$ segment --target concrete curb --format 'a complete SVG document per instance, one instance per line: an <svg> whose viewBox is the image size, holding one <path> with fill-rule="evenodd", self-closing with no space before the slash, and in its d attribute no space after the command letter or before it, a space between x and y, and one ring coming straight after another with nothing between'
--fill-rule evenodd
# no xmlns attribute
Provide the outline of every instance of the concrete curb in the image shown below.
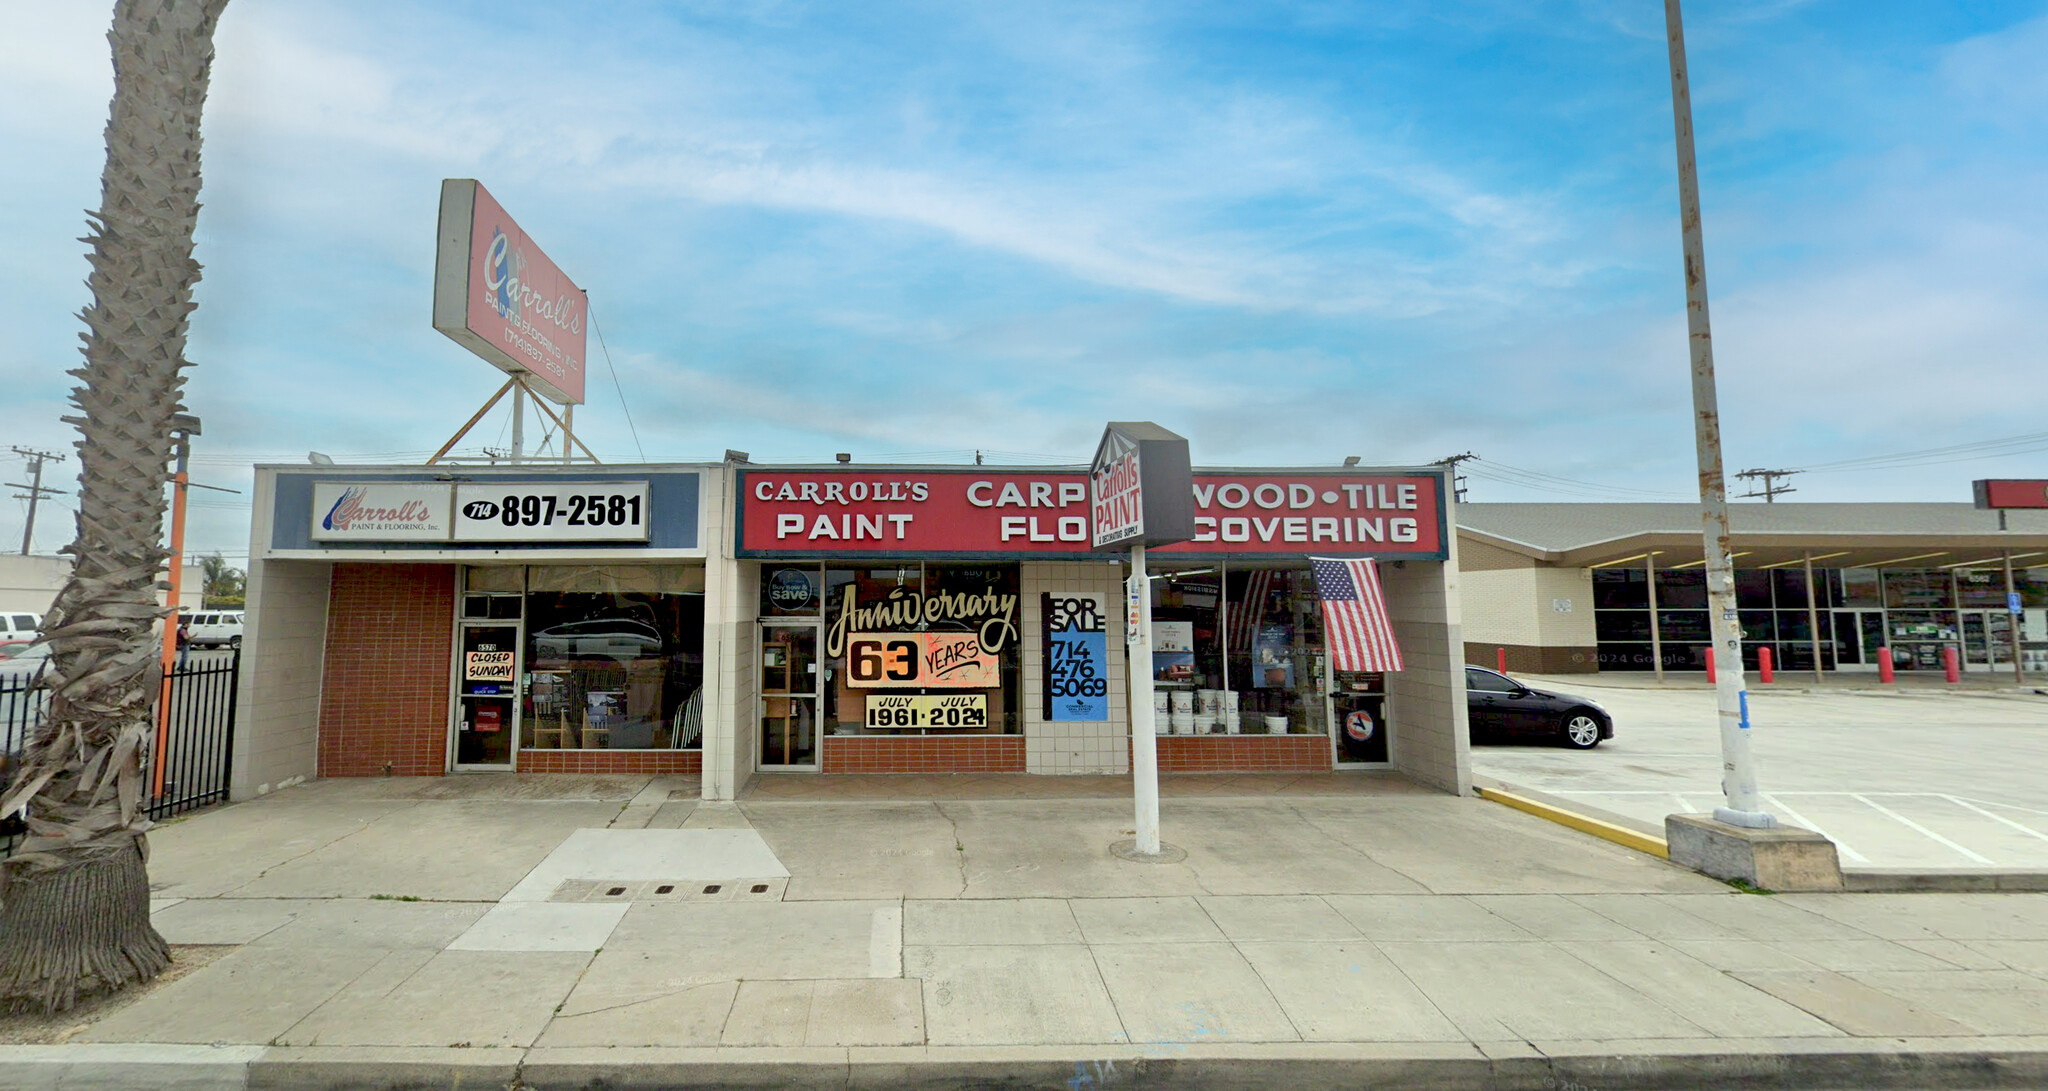
<svg viewBox="0 0 2048 1091"><path fill-rule="evenodd" d="M1666 1089L1724 1085L1752 1088L2026 1088L2048 1084L2048 1037L1960 1039L1791 1039L1579 1042L1125 1045L978 1047L495 1049L470 1050L363 1047L271 1048L254 1046L88 1045L0 1047L0 1086L33 1091L86 1088L186 1089L503 1088L532 1089L722 1088L949 1089L965 1086L1116 1089L1387 1088L1546 1091L1607 1088Z"/></svg>
<svg viewBox="0 0 2048 1091"><path fill-rule="evenodd" d="M2048 892L2048 872L2032 871L2010 871L1981 868L1923 868L1919 869L1868 867L1842 870L1846 890L1854 892Z"/></svg>
<svg viewBox="0 0 2048 1091"><path fill-rule="evenodd" d="M1905 868L1865 867L1840 869L1846 893L2048 892L2048 872L1973 868ZM1643 831L1635 820L1581 804L1569 804L1545 793L1479 776L1473 776L1474 792L1483 798L1666 860L1670 859L1667 840Z"/></svg>
<svg viewBox="0 0 2048 1091"><path fill-rule="evenodd" d="M1665 838L1645 833L1620 823L1599 818L1534 797L1538 794L1519 789L1511 790L1496 783L1481 785L1475 777L1474 791L1481 797L1610 842L1663 859L1669 859L1669 848Z"/></svg>

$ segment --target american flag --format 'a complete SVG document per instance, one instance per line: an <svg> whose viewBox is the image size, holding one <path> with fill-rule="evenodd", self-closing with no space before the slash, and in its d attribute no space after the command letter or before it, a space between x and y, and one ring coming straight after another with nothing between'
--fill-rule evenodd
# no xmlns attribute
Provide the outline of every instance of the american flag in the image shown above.
<svg viewBox="0 0 2048 1091"><path fill-rule="evenodd" d="M1373 561L1310 558L1318 595L1321 599L1335 671L1399 671L1403 669L1401 654L1387 616L1385 600Z"/></svg>
<svg viewBox="0 0 2048 1091"><path fill-rule="evenodd" d="M1259 569L1250 571L1242 601L1229 603L1227 640L1229 649L1234 652L1251 648L1256 636L1274 576L1274 569Z"/></svg>

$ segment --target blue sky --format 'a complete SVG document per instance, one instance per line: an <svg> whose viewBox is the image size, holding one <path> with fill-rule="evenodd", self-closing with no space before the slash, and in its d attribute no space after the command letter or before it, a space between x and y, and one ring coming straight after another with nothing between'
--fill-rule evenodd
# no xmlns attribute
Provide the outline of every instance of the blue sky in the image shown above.
<svg viewBox="0 0 2048 1091"><path fill-rule="evenodd" d="M1694 479L1669 97L1660 5L1652 0L1441 0L1425 3L411 3L234 0L223 21L209 103L189 407L205 419L195 478L245 488L251 461L423 457L452 433L501 378L428 325L438 180L477 176L588 291L639 440L599 352L578 429L607 461L714 458L731 447L765 460L1085 458L1105 419L1150 418L1186 434L1206 463L1406 463L1477 451L1471 499L1687 498ZM1729 467L1800 466L2043 432L2048 388L2041 329L2048 294L2048 2L1689 0L1687 18ZM0 0L0 193L0 443L69 449L61 415L85 297L82 210L96 205L109 74L103 4ZM2048 441L2031 455L1802 476L1794 500L1964 499L1973 476L2048 476ZM197 495L193 547L246 551L247 512L237 497ZM1599 490L1544 491L1500 479L1520 468L1597 484ZM69 508L38 526L42 551L70 540ZM19 537L23 505L2 500L0 542ZM471 442L503 445L502 411Z"/></svg>

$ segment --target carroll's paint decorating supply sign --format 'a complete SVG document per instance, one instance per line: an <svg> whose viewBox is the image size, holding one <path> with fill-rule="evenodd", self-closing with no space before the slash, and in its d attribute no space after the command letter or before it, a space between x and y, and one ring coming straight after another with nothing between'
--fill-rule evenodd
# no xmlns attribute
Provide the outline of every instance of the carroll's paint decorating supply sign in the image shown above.
<svg viewBox="0 0 2048 1091"><path fill-rule="evenodd" d="M1193 537L1192 477L1187 440L1150 422L1111 422L1107 427L1092 461L1088 475L1091 546L1096 549L1137 544L1152 546L1183 542Z"/></svg>
<svg viewBox="0 0 2048 1091"><path fill-rule="evenodd" d="M315 482L312 487L312 539L319 541L444 541L449 538L452 524L451 488L447 484Z"/></svg>
<svg viewBox="0 0 2048 1091"><path fill-rule="evenodd" d="M584 402L588 311L588 296L561 271L479 183L472 179L447 179L442 183L433 307L433 326L501 370L529 377L536 391L563 405Z"/></svg>

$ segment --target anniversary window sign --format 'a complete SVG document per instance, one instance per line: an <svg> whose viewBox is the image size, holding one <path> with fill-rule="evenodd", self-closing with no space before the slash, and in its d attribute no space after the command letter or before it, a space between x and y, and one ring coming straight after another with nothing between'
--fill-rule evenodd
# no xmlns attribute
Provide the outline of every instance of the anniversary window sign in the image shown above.
<svg viewBox="0 0 2048 1091"><path fill-rule="evenodd" d="M898 586L877 602L863 604L850 584L827 632L825 654L829 658L847 657L847 685L856 688L925 688L992 689L1000 686L1000 653L1017 635L1017 595L996 590L959 592L946 591L922 592Z"/></svg>

